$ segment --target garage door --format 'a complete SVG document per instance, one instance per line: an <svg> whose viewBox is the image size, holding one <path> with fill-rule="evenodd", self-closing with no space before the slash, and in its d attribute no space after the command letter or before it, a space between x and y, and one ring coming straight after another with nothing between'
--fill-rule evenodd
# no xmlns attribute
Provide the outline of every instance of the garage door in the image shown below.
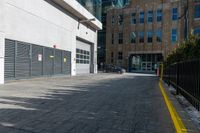
<svg viewBox="0 0 200 133"><path fill-rule="evenodd" d="M77 45L76 50L76 73L79 74L85 74L90 73L91 61L90 62L91 58L91 45L82 41L77 40L76 47Z"/></svg>

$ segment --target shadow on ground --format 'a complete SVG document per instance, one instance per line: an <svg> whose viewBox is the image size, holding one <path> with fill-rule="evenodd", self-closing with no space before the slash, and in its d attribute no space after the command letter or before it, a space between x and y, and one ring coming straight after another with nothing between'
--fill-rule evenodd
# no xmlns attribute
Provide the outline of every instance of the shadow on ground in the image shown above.
<svg viewBox="0 0 200 133"><path fill-rule="evenodd" d="M144 132L146 131L153 132L161 131L165 128L170 129L165 131L167 132L172 131L170 119L163 119L163 113L166 113L166 109L162 110L158 110L157 108L165 108L164 104L159 101L163 101L159 91L156 88L158 78L153 76L133 75L119 75L111 74L113 75L89 76L84 76L69 78L47 79L43 81L39 80L27 81L21 81L13 83L9 83L0 87L2 93L0 96L0 132L5 133L105 133L111 132L115 133ZM159 126L159 129L155 130L155 126Z"/></svg>

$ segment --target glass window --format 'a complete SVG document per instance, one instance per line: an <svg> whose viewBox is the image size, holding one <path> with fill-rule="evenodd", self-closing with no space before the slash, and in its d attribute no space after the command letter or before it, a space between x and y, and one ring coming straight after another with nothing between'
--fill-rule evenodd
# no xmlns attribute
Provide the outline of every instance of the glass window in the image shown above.
<svg viewBox="0 0 200 133"><path fill-rule="evenodd" d="M123 53L122 52L118 52L118 59L121 60L123 59Z"/></svg>
<svg viewBox="0 0 200 133"><path fill-rule="evenodd" d="M153 39L153 32L152 31L148 31L147 34L147 41L148 43L152 43Z"/></svg>
<svg viewBox="0 0 200 133"><path fill-rule="evenodd" d="M196 35L200 35L200 27L194 29L194 34Z"/></svg>
<svg viewBox="0 0 200 133"><path fill-rule="evenodd" d="M123 33L119 33L118 36L118 43L121 44L123 43Z"/></svg>
<svg viewBox="0 0 200 133"><path fill-rule="evenodd" d="M157 30L159 31L156 31L156 38L157 42L162 42L162 34L161 30Z"/></svg>
<svg viewBox="0 0 200 133"><path fill-rule="evenodd" d="M111 63L113 63L113 60L114 56L113 52L111 52Z"/></svg>
<svg viewBox="0 0 200 133"><path fill-rule="evenodd" d="M173 43L177 41L177 29L172 29L171 38L171 40Z"/></svg>
<svg viewBox="0 0 200 133"><path fill-rule="evenodd" d="M132 24L136 24L136 13L132 13L131 16L131 22Z"/></svg>
<svg viewBox="0 0 200 133"><path fill-rule="evenodd" d="M131 32L130 37L131 44L132 43L136 43L136 33L135 32Z"/></svg>
<svg viewBox="0 0 200 133"><path fill-rule="evenodd" d="M114 34L112 32L111 39L111 44L114 44Z"/></svg>
<svg viewBox="0 0 200 133"><path fill-rule="evenodd" d="M139 41L140 43L144 43L144 32L139 32Z"/></svg>
<svg viewBox="0 0 200 133"><path fill-rule="evenodd" d="M119 15L118 18L118 25L122 25L123 23L123 15Z"/></svg>
<svg viewBox="0 0 200 133"><path fill-rule="evenodd" d="M178 9L177 8L173 8L172 11L172 20L174 20L174 21L178 19Z"/></svg>
<svg viewBox="0 0 200 133"><path fill-rule="evenodd" d="M161 22L162 20L162 10L157 10L157 22Z"/></svg>
<svg viewBox="0 0 200 133"><path fill-rule="evenodd" d="M148 16L147 14L148 19L147 19L149 23L152 23L153 21L153 11L148 11Z"/></svg>
<svg viewBox="0 0 200 133"><path fill-rule="evenodd" d="M111 56L113 59L114 55L113 52L111 52Z"/></svg>
<svg viewBox="0 0 200 133"><path fill-rule="evenodd" d="M112 25L114 25L115 21L115 17L113 15L112 17Z"/></svg>
<svg viewBox="0 0 200 133"><path fill-rule="evenodd" d="M76 63L83 64L89 64L89 58L90 60L89 53L90 55L89 51L78 49L76 49L77 53L76 54Z"/></svg>
<svg viewBox="0 0 200 133"><path fill-rule="evenodd" d="M140 12L140 23L144 23L144 12Z"/></svg>
<svg viewBox="0 0 200 133"><path fill-rule="evenodd" d="M200 18L200 4L196 5L195 4L194 11L194 18Z"/></svg>

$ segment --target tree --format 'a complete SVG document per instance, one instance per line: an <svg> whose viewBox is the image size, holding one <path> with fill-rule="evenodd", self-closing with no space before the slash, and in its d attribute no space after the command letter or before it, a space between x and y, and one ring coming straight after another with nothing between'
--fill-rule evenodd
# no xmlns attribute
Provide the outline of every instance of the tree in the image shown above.
<svg viewBox="0 0 200 133"><path fill-rule="evenodd" d="M168 56L165 62L164 63L168 65L170 64L177 63L183 61L191 60L196 59L200 59L200 35L198 36L199 35L194 35L190 34L188 38L182 42L181 42L180 46L176 49L169 55Z"/></svg>

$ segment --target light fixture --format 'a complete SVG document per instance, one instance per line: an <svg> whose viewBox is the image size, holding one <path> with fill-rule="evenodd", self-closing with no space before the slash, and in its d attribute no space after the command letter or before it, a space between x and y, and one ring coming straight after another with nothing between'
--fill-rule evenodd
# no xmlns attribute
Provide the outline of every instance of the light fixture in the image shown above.
<svg viewBox="0 0 200 133"><path fill-rule="evenodd" d="M79 30L80 23L84 23L94 21L97 19L93 18L91 19L79 20L78 23L78 28Z"/></svg>

